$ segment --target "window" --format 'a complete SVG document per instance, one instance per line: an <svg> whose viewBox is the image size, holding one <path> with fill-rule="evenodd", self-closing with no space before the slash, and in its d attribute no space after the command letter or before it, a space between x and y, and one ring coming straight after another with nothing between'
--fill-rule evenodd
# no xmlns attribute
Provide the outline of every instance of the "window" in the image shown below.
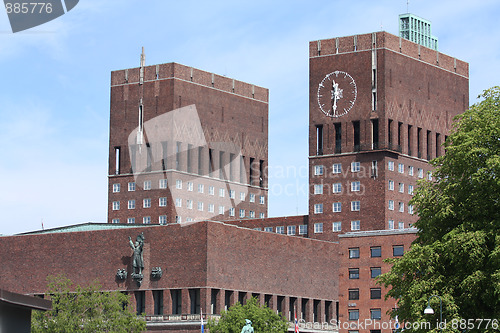
<svg viewBox="0 0 500 333"><path fill-rule="evenodd" d="M223 188L219 189L219 197L225 197L225 189L221 189Z"/></svg>
<svg viewBox="0 0 500 333"><path fill-rule="evenodd" d="M296 233L296 226L287 226L287 235L295 235Z"/></svg>
<svg viewBox="0 0 500 333"><path fill-rule="evenodd" d="M265 197L264 196L260 196L259 199L259 203L263 205L265 204Z"/></svg>
<svg viewBox="0 0 500 333"><path fill-rule="evenodd" d="M116 183L118 184L113 184L113 193L117 193L120 192L120 184Z"/></svg>
<svg viewBox="0 0 500 333"><path fill-rule="evenodd" d="M393 221L392 219L388 221L388 226L390 230L394 229L394 219Z"/></svg>
<svg viewBox="0 0 500 333"><path fill-rule="evenodd" d="M315 214L319 214L323 213L323 204L315 204L314 207L314 212Z"/></svg>
<svg viewBox="0 0 500 333"><path fill-rule="evenodd" d="M225 207L223 206L219 206L219 209L218 210L220 215L223 215L225 212ZM233 214L229 216L234 216L234 209L233 207L232 213ZM231 213L231 210L230 211Z"/></svg>
<svg viewBox="0 0 500 333"><path fill-rule="evenodd" d="M215 188L213 186L209 186L209 195L215 195Z"/></svg>
<svg viewBox="0 0 500 333"><path fill-rule="evenodd" d="M351 231L356 231L360 230L360 221L358 220L354 221L351 221Z"/></svg>
<svg viewBox="0 0 500 333"><path fill-rule="evenodd" d="M178 179L176 181L176 189L182 189L182 180Z"/></svg>
<svg viewBox="0 0 500 333"><path fill-rule="evenodd" d="M160 207L164 207L167 206L167 198L165 197L160 197L159 200L159 205Z"/></svg>
<svg viewBox="0 0 500 333"><path fill-rule="evenodd" d="M348 292L348 299L351 300L359 300L359 289L357 288L355 289L349 289Z"/></svg>
<svg viewBox="0 0 500 333"><path fill-rule="evenodd" d="M359 268L349 268L349 279L359 279Z"/></svg>
<svg viewBox="0 0 500 333"><path fill-rule="evenodd" d="M398 222L398 229L404 229L404 222L400 222L402 221Z"/></svg>
<svg viewBox="0 0 500 333"><path fill-rule="evenodd" d="M235 191L233 190L229 190L229 198L231 199L235 199Z"/></svg>
<svg viewBox="0 0 500 333"><path fill-rule="evenodd" d="M381 268L379 267L371 267L370 270L371 274L371 278L375 278L380 275L381 275Z"/></svg>
<svg viewBox="0 0 500 333"><path fill-rule="evenodd" d="M112 223L120 223L120 219L118 218L114 218L113 220L112 218Z"/></svg>
<svg viewBox="0 0 500 333"><path fill-rule="evenodd" d="M151 181L147 180L149 181L145 181L144 184L144 190L151 190Z"/></svg>
<svg viewBox="0 0 500 333"><path fill-rule="evenodd" d="M204 209L204 204L203 202L199 202L198 201L197 206L198 211L203 211Z"/></svg>
<svg viewBox="0 0 500 333"><path fill-rule="evenodd" d="M143 217L143 224L150 224L151 222L151 217L149 216L145 216L147 217Z"/></svg>
<svg viewBox="0 0 500 333"><path fill-rule="evenodd" d="M314 187L314 194L323 194L323 185L321 184L315 184Z"/></svg>
<svg viewBox="0 0 500 333"><path fill-rule="evenodd" d="M360 170L360 162L352 162L351 165L351 172L359 172Z"/></svg>
<svg viewBox="0 0 500 333"><path fill-rule="evenodd" d="M321 165L316 165L314 169L314 175L323 175L324 171L324 167Z"/></svg>
<svg viewBox="0 0 500 333"><path fill-rule="evenodd" d="M342 184L340 183L334 183L333 186L333 193L341 193L342 191Z"/></svg>
<svg viewBox="0 0 500 333"><path fill-rule="evenodd" d="M381 288L371 288L370 291L370 299L381 299Z"/></svg>
<svg viewBox="0 0 500 333"><path fill-rule="evenodd" d="M409 166L408 168L408 172L409 176L413 176L414 174L414 168L413 166Z"/></svg>
<svg viewBox="0 0 500 333"><path fill-rule="evenodd" d="M273 232L273 227L264 227L264 231L267 232Z"/></svg>
<svg viewBox="0 0 500 333"><path fill-rule="evenodd" d="M394 161L388 161L388 170L390 171L394 171Z"/></svg>
<svg viewBox="0 0 500 333"><path fill-rule="evenodd" d="M159 218L159 224L167 224L167 216L165 215L160 215Z"/></svg>
<svg viewBox="0 0 500 333"><path fill-rule="evenodd" d="M128 209L135 209L135 200L128 200Z"/></svg>
<svg viewBox="0 0 500 333"><path fill-rule="evenodd" d="M408 194L413 195L414 190L414 186L413 185L409 185L408 188Z"/></svg>
<svg viewBox="0 0 500 333"><path fill-rule="evenodd" d="M381 248L380 246L376 246L374 247L370 247L370 254L372 258L379 257L381 257Z"/></svg>
<svg viewBox="0 0 500 333"><path fill-rule="evenodd" d="M299 235L306 235L307 233L307 225L299 225Z"/></svg>
<svg viewBox="0 0 500 333"><path fill-rule="evenodd" d="M143 208L150 208L151 206L151 199L149 198L145 199L143 199Z"/></svg>
<svg viewBox="0 0 500 333"><path fill-rule="evenodd" d="M399 187L398 185L399 191L400 193L404 193L404 183L399 183Z"/></svg>
<svg viewBox="0 0 500 333"><path fill-rule="evenodd" d="M359 258L360 257L359 248L349 248L349 258L351 259L355 258Z"/></svg>
<svg viewBox="0 0 500 333"><path fill-rule="evenodd" d="M175 217L175 223L181 223L182 221L182 217L177 215Z"/></svg>
<svg viewBox="0 0 500 333"><path fill-rule="evenodd" d="M245 216L245 209L240 209L239 212L239 216L240 218L244 218Z"/></svg>
<svg viewBox="0 0 500 333"><path fill-rule="evenodd" d="M340 232L341 230L341 222L333 222L332 225L332 231L335 232Z"/></svg>
<svg viewBox="0 0 500 333"><path fill-rule="evenodd" d="M176 198L175 201L175 206L178 207L182 207L182 199L180 198Z"/></svg>
<svg viewBox="0 0 500 333"><path fill-rule="evenodd" d="M404 203L403 202L399 202L399 212L404 212Z"/></svg>
<svg viewBox="0 0 500 333"><path fill-rule="evenodd" d="M404 173L404 164L400 163L398 165L398 172L400 173Z"/></svg>
<svg viewBox="0 0 500 333"><path fill-rule="evenodd" d="M284 226L277 226L276 229L276 233L279 234L284 234Z"/></svg>
<svg viewBox="0 0 500 333"><path fill-rule="evenodd" d="M394 202L393 200L389 200L388 205L388 209L390 210L394 210Z"/></svg>
<svg viewBox="0 0 500 333"><path fill-rule="evenodd" d="M215 212L215 205L213 204L209 204L208 207L208 212L213 213Z"/></svg>
<svg viewBox="0 0 500 333"><path fill-rule="evenodd" d="M229 210L229 215L232 217L236 216L235 215L235 208L233 207L232 206Z"/></svg>
<svg viewBox="0 0 500 333"><path fill-rule="evenodd" d="M394 245L393 248L393 256L403 256L404 254L404 246L402 245Z"/></svg>
<svg viewBox="0 0 500 333"><path fill-rule="evenodd" d="M351 201L351 211L360 211L360 201Z"/></svg>
<svg viewBox="0 0 500 333"><path fill-rule="evenodd" d="M189 199L187 200L186 201L186 207L189 209L193 209L193 201Z"/></svg>
<svg viewBox="0 0 500 333"><path fill-rule="evenodd" d="M255 228L253 228L253 230L260 231L261 231L263 230L259 227Z"/></svg>
<svg viewBox="0 0 500 333"><path fill-rule="evenodd" d="M370 312L370 318L373 320L381 320L381 309L371 309Z"/></svg>
<svg viewBox="0 0 500 333"><path fill-rule="evenodd" d="M408 205L408 212L409 214L413 214L414 212L414 206L412 205Z"/></svg>
<svg viewBox="0 0 500 333"><path fill-rule="evenodd" d="M393 180L389 180L388 183L389 190L392 190L390 191L394 190L394 182Z"/></svg>
<svg viewBox="0 0 500 333"><path fill-rule="evenodd" d="M204 185L202 184L198 184L198 193L204 193Z"/></svg>
<svg viewBox="0 0 500 333"><path fill-rule="evenodd" d="M119 210L120 208L120 201L113 201L112 205L112 209L115 210Z"/></svg>
<svg viewBox="0 0 500 333"><path fill-rule="evenodd" d="M351 183L351 190L352 192L356 192L360 191L360 181L354 181L352 182Z"/></svg>
<svg viewBox="0 0 500 333"><path fill-rule="evenodd" d="M187 190L192 192L193 190L193 186L194 188L193 182L187 182Z"/></svg>
<svg viewBox="0 0 500 333"><path fill-rule="evenodd" d="M127 221L128 224L134 224L135 222L135 218L131 217L133 218L128 218Z"/></svg>
<svg viewBox="0 0 500 333"><path fill-rule="evenodd" d="M251 218L255 218L255 211L250 210L249 213L249 217Z"/></svg>
<svg viewBox="0 0 500 333"><path fill-rule="evenodd" d="M255 201L255 194L251 193L249 195L249 202L254 203Z"/></svg>
<svg viewBox="0 0 500 333"><path fill-rule="evenodd" d="M340 163L335 163L334 165L333 163L333 168L332 173L335 174L340 174L342 171L342 164Z"/></svg>
<svg viewBox="0 0 500 333"><path fill-rule="evenodd" d="M323 233L323 223L315 223L314 226L314 233Z"/></svg>
<svg viewBox="0 0 500 333"><path fill-rule="evenodd" d="M261 213L263 212L259 213L259 217L263 219L264 217L265 219L265 213Z"/></svg>
<svg viewBox="0 0 500 333"><path fill-rule="evenodd" d="M136 183L134 182L129 182L128 185L128 191L135 191L136 185Z"/></svg>
<svg viewBox="0 0 500 333"><path fill-rule="evenodd" d="M341 202L334 202L332 205L333 208L333 212L341 212Z"/></svg>
<svg viewBox="0 0 500 333"><path fill-rule="evenodd" d="M167 179L160 179L159 182L159 188L162 189L166 189L167 187Z"/></svg>
<svg viewBox="0 0 500 333"><path fill-rule="evenodd" d="M245 201L246 193L244 192L240 192L240 201Z"/></svg>
<svg viewBox="0 0 500 333"><path fill-rule="evenodd" d="M353 310L348 310L349 318L349 320L359 320L359 310L355 309Z"/></svg>
<svg viewBox="0 0 500 333"><path fill-rule="evenodd" d="M424 169L418 168L417 173L418 171L418 178L423 178L423 170Z"/></svg>
<svg viewBox="0 0 500 333"><path fill-rule="evenodd" d="M430 170L427 175L427 179L430 181L432 181L433 177L432 179L432 173Z"/></svg>

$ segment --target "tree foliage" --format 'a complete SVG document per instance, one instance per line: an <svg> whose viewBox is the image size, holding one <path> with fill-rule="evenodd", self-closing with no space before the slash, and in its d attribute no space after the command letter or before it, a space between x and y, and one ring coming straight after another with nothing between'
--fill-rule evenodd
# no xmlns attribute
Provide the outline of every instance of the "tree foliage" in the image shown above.
<svg viewBox="0 0 500 333"><path fill-rule="evenodd" d="M387 296L398 299L398 309L391 313L398 316L399 321L413 322L426 321L434 323L439 319L439 300L436 296L431 299L431 305L436 313L432 316L422 314L431 295L440 295L443 305L443 320L448 320L447 331L452 332L467 329L471 332L499 332L492 324L486 329L486 322L479 323L482 319L500 319L500 126L500 87L495 87L485 91L481 96L483 100L455 119L454 129L445 143L446 154L431 161L434 168L434 181L425 180L420 182L411 203L416 207L419 219L415 225L418 229L418 236L411 249L400 259L387 260L393 264L391 271L381 276L380 280L389 290ZM454 318L456 323L468 323L453 330L451 324ZM428 330L410 330L409 332L428 332Z"/></svg>
<svg viewBox="0 0 500 333"><path fill-rule="evenodd" d="M287 332L288 324L282 317L266 306L260 306L256 298L250 298L245 305L237 303L226 311L223 311L219 320L209 320L207 326L209 329L210 333L240 333L245 323L245 319L251 320L255 332L276 333L283 333Z"/></svg>
<svg viewBox="0 0 500 333"><path fill-rule="evenodd" d="M146 323L129 310L127 306L130 301L128 296L117 291L107 292L101 291L101 287L97 283L93 283L86 287L77 286L72 292L72 282L63 276L50 276L48 280L48 290L47 294L51 296L52 304L52 310L46 312L38 311L33 311L32 318L32 332L38 333L47 332L67 333L78 332L142 332L146 330Z"/></svg>

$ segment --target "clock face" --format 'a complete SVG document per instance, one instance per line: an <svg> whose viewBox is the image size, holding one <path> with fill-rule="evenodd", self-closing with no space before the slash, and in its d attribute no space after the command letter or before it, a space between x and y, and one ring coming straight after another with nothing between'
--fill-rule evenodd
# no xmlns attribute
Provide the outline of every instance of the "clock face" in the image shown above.
<svg viewBox="0 0 500 333"><path fill-rule="evenodd" d="M319 85L318 90L318 95L317 97L319 106L323 113L329 117L338 118L348 113L355 103L357 95L357 89L355 81L348 73L341 71L335 71L327 75L326 75Z"/></svg>

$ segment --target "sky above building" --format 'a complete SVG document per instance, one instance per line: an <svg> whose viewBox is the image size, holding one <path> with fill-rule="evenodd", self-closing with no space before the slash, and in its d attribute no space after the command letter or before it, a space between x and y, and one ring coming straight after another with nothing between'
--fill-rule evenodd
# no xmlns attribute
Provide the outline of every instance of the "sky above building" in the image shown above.
<svg viewBox="0 0 500 333"><path fill-rule="evenodd" d="M108 160L110 71L139 66L141 47L145 47L146 65L176 62L264 87L270 90L269 121L269 217L308 214L308 41L380 31L398 34L398 15L407 12L407 1L402 0L265 1L80 0L79 4L68 13L50 22L23 32L12 33L6 12L0 9L0 172L4 176L0 192L0 234L12 234L44 228L51 228L85 222L107 222L107 166ZM470 63L470 104L477 102L476 97L485 89L499 84L500 62L500 30L496 24L500 13L500 4L497 0L451 1L411 0L408 11L432 22L432 34L439 38L439 51Z"/></svg>

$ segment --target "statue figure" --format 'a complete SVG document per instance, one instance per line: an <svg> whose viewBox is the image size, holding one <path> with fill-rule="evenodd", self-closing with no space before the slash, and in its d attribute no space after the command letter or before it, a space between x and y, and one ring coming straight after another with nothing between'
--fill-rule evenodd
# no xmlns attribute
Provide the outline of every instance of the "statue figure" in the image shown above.
<svg viewBox="0 0 500 333"><path fill-rule="evenodd" d="M136 274L136 270L138 270L137 275L142 275L142 271L144 267L143 258L143 250L144 242L145 238L143 233L141 233L141 234L137 236L135 244L132 241L131 237L129 235L129 243L134 252L133 255L132 259L133 273L131 274L135 275Z"/></svg>
<svg viewBox="0 0 500 333"><path fill-rule="evenodd" d="M248 319L245 319L246 324L245 325L242 329L241 333L254 333L254 330L252 326L252 322Z"/></svg>

